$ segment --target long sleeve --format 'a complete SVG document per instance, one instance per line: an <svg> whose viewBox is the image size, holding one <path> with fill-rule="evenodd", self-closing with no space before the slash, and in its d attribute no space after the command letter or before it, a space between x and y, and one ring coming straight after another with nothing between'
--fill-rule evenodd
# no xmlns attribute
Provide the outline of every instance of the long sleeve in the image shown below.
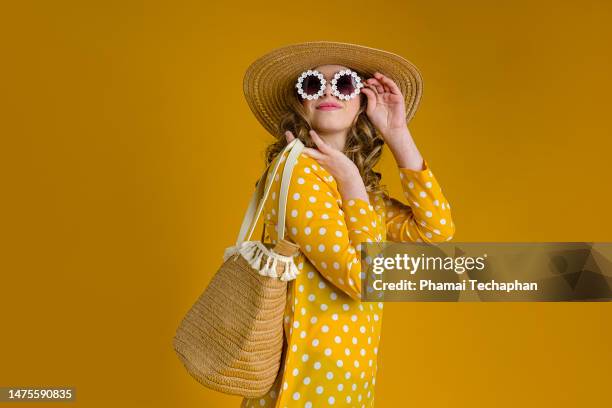
<svg viewBox="0 0 612 408"><path fill-rule="evenodd" d="M384 229L373 206L366 201L358 198L342 201L334 178L310 156L301 154L293 172L288 192L286 215L286 223L288 234L292 241L299 245L302 252L326 279L355 300L361 298L361 261L360 256L361 242L382 242Z"/></svg>
<svg viewBox="0 0 612 408"><path fill-rule="evenodd" d="M398 168L402 188L408 204L389 196L384 197L384 202L386 209L386 218L387 240L398 242L441 242L450 240L455 234L455 225L451 217L450 205L443 194L439 184L424 158L424 170L413 170L405 168Z"/></svg>

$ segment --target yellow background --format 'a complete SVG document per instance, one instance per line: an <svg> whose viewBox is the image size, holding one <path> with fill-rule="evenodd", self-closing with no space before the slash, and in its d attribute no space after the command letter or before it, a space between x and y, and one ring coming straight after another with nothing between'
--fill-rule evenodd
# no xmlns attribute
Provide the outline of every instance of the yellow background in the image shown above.
<svg viewBox="0 0 612 408"><path fill-rule="evenodd" d="M1 234L0 259L0 386L75 386L79 407L237 407L241 399L209 391L189 377L172 350L171 340L178 322L219 266L224 248L233 244L254 183L263 168L263 150L272 139L254 118L242 96L242 73L255 58L278 46L301 41L330 40L358 43L398 53L415 63L424 76L424 95L410 129L423 156L427 158L451 204L457 230L455 241L612 241L610 150L612 146L610 122L612 7L608 1L518 1L234 2L107 1L4 2L0 11ZM590 407L611 405L612 322L610 303L440 304L395 303L385 307L376 407ZM378 168L394 195L401 197L399 178L388 150Z"/></svg>

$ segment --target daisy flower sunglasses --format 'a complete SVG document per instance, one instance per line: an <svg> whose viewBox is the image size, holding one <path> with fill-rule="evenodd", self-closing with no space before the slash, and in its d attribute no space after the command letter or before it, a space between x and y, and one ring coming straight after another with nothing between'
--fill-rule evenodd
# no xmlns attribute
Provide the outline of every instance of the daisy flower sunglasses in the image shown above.
<svg viewBox="0 0 612 408"><path fill-rule="evenodd" d="M334 77L331 81L332 94L342 100L348 100L354 98L360 93L360 89L365 86L362 82L361 78L356 72L349 69L344 69L335 73ZM323 95L326 85L326 81L322 73L316 70L309 69L301 73L297 80L296 87L299 94L302 98L311 100L316 99Z"/></svg>

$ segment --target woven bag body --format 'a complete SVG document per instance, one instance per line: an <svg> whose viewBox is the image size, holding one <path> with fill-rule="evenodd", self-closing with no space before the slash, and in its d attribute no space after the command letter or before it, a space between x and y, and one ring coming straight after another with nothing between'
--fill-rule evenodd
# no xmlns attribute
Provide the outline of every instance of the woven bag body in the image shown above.
<svg viewBox="0 0 612 408"><path fill-rule="evenodd" d="M177 329L173 341L175 351L190 375L203 385L220 392L252 398L263 396L272 386L280 368L283 343L283 317L287 295L287 282L295 278L298 271L293 259L300 249L295 244L284 239L284 228L280 228L278 243L272 248L259 241L249 241L272 183L268 183L264 191L262 180L273 180L281 160L277 160L272 176L266 177L269 167L260 180L244 219L236 245L226 249L223 262L207 287L184 316ZM283 151L291 149L283 174L279 210L279 224L284 226L287 191L292 169L304 145L296 138Z"/></svg>

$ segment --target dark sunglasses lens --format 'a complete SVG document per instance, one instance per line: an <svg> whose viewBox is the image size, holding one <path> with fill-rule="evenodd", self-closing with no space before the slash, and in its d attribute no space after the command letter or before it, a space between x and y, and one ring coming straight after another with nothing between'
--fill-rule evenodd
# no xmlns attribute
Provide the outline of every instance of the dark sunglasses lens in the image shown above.
<svg viewBox="0 0 612 408"><path fill-rule="evenodd" d="M349 74L343 74L337 79L336 83L336 87L339 93L343 95L348 95L352 94L355 90L357 84L353 77Z"/></svg>
<svg viewBox="0 0 612 408"><path fill-rule="evenodd" d="M308 95L315 95L320 90L321 86L321 82L319 78L317 76L313 75L308 75L303 79L302 86L303 91Z"/></svg>

